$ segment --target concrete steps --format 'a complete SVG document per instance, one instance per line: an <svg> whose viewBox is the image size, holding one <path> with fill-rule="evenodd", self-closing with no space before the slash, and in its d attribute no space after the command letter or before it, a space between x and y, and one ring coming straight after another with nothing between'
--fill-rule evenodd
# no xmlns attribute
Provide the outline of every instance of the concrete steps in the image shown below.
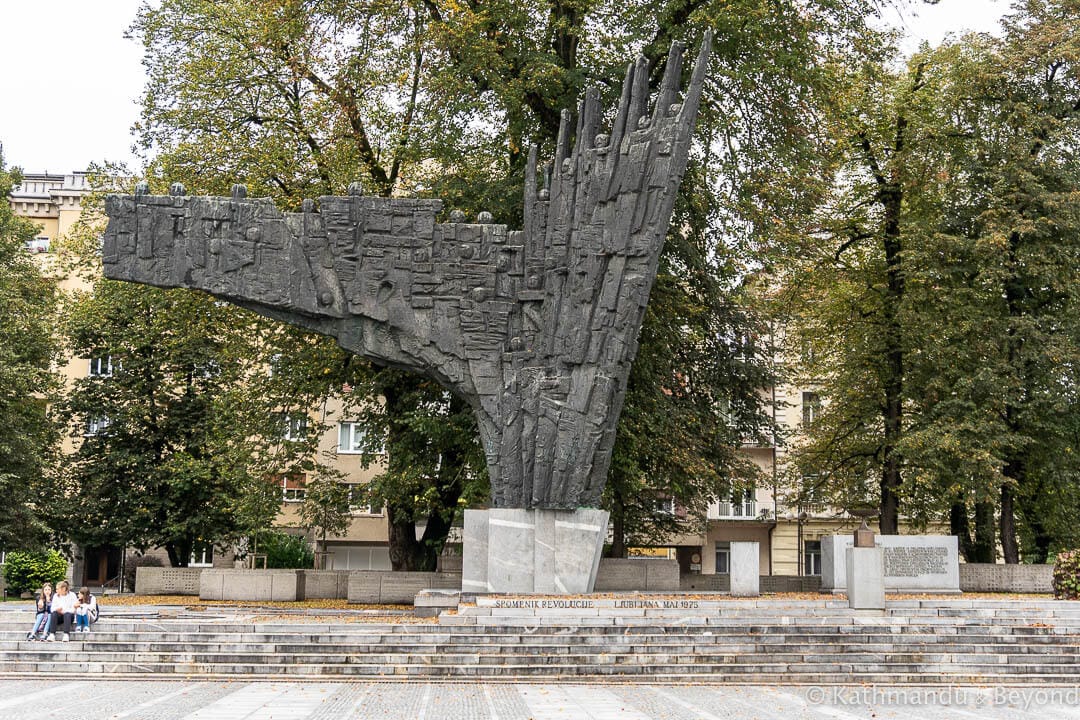
<svg viewBox="0 0 1080 720"><path fill-rule="evenodd" d="M614 607L611 598L598 598L589 608L495 607L500 599L487 597L443 615L438 623L400 622L356 622L320 617L310 622L272 622L223 614L216 617L125 617L104 615L90 635L73 634L71 642L25 642L30 613L5 613L0 619L0 676L58 676L228 678L380 679L548 679L760 683L1078 683L1080 675L1080 603L996 601L898 601L884 614L856 613L838 601L700 601L694 608Z"/></svg>

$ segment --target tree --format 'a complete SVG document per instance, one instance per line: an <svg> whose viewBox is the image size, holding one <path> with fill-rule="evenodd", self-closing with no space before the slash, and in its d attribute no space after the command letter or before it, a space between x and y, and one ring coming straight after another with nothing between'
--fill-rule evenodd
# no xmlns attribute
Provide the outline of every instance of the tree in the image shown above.
<svg viewBox="0 0 1080 720"><path fill-rule="evenodd" d="M1076 319L1079 288L1074 272L1080 234L1075 200L1080 174L1074 153L1080 140L1080 84L1075 76L1080 45L1072 29L1080 15L1080 5L1067 1L1019 3L1005 22L1001 39L973 37L938 54L948 60L947 113L941 113L946 136L954 139L947 146L950 200L944 204L940 229L924 258L933 283L931 290L968 304L966 321L978 327L980 336L951 354L957 360L930 389L941 401L930 406L930 432L950 421L968 430L977 424L976 454L966 463L968 475L983 479L976 489L982 503L989 504L996 494L1000 545L1006 563L1020 561L1022 539L1029 557L1039 563L1077 539L1070 520L1075 510L1077 467L1074 454L1078 418L1074 403L1080 332ZM992 515L976 503L976 534L992 547ZM961 392L945 395L940 381L954 377ZM952 517L962 521L963 507L956 506ZM961 521L958 531L968 536Z"/></svg>
<svg viewBox="0 0 1080 720"><path fill-rule="evenodd" d="M636 438L625 434L612 467L625 470L613 502L644 496L635 489L646 482L652 495L681 494L684 505L696 508L735 472L730 445L741 440L722 417L725 405L755 404L740 415L741 431L762 420L759 370L744 372L729 342L718 359L716 332L729 339L757 334L753 327L733 328L752 314L738 307L740 278L750 264L748 236L763 242L808 202L815 172L811 161L822 139L807 118L822 102L833 61L856 43L871 2L771 0L561 3L494 1L462 4L427 0L394 5L333 2L167 0L141 11L132 29L144 43L149 77L140 125L143 146L157 150L152 173L184 182L194 192L222 192L240 178L256 195L273 195L284 207L296 207L304 196L341 192L358 177L372 193L433 195L470 214L489 209L499 221L517 226L527 145L534 142L551 156L561 110L574 107L587 84L596 84L608 105L613 104L628 57L640 50L649 61L652 87L659 85L662 61L674 39L697 43L706 27L716 30L716 53L699 126L701 183L684 185L687 206L702 207L693 233L673 233L673 254L664 261L673 300L643 333L642 366L659 374L637 377L626 415L637 418ZM380 371L378 379L362 386L383 395L389 469L375 490L391 511L391 552L395 567L430 566L465 492L474 482L475 432L469 414L426 381ZM650 431L693 434L675 473L640 446ZM657 402L680 411L670 424L644 421ZM432 536L418 547L409 526L425 517ZM692 384L672 369L675 360L698 362ZM446 427L461 429L439 439L417 434ZM719 460L721 472L707 472L697 488L694 475ZM381 400L370 393L359 403L374 408Z"/></svg>
<svg viewBox="0 0 1080 720"><path fill-rule="evenodd" d="M59 437L57 427L48 415L47 404L58 387L58 377L50 370L58 357L58 342L55 335L56 287L25 249L25 242L34 238L38 231L31 222L15 217L8 199L12 189L22 181L18 170L7 171L0 154L0 492L5 500L0 506L0 547L7 549L36 549L50 534L51 481Z"/></svg>
<svg viewBox="0 0 1080 720"><path fill-rule="evenodd" d="M881 472L882 531L894 530L901 499L907 516L919 522L948 515L968 560L993 562L995 510L1000 518L1000 543L1007 563L1019 561L1018 535L1027 538L1038 561L1072 533L1063 519L1075 502L1073 448L1077 423L1069 399L1074 395L1077 340L1074 265L1077 224L1070 198L1078 184L1074 156L1080 98L1073 73L1076 46L1069 28L1078 8L1070 2L1019 4L1002 39L976 35L915 55L904 72L892 73L879 61L869 63L858 88L855 121L841 124L841 136L851 140L838 160L833 201L822 209L823 227L798 248L799 259L787 268L787 285L803 302L795 324L814 353L807 374L822 378L829 403L797 455L799 470L849 494L875 472Z"/></svg>
<svg viewBox="0 0 1080 720"><path fill-rule="evenodd" d="M308 336L202 294L162 290L106 280L98 277L89 292L76 293L65 310L64 327L72 356L90 358L91 374L78 381L59 405L79 448L67 467L62 519L69 536L82 546L165 547L173 566L186 566L196 543L224 544L258 532L270 525L280 506L282 477L321 470L313 449L321 429L307 414L331 389L326 361L339 358ZM66 243L66 250L89 266L97 266L95 202L99 197L85 198L84 219Z"/></svg>
<svg viewBox="0 0 1080 720"><path fill-rule="evenodd" d="M327 536L333 534L339 535L345 532L351 523L349 488L334 476L320 476L307 485L304 499L300 511L302 524L315 534L319 542L319 552L325 553Z"/></svg>

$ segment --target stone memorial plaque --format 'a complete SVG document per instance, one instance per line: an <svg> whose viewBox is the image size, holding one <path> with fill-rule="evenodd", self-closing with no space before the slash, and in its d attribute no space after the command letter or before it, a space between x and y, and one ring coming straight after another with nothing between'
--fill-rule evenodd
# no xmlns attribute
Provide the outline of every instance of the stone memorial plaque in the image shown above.
<svg viewBox="0 0 1080 720"><path fill-rule="evenodd" d="M958 540L955 536L935 535L876 535L876 547L882 548L885 588L889 592L960 593ZM844 592L847 586L846 549L854 546L852 535L835 535L822 537L822 592Z"/></svg>

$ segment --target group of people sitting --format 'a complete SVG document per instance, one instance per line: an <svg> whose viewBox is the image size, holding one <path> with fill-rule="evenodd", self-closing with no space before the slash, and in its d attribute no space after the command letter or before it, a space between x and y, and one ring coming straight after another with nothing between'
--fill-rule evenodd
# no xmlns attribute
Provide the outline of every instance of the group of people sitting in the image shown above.
<svg viewBox="0 0 1080 720"><path fill-rule="evenodd" d="M66 580L58 583L54 594L52 583L45 582L36 600L36 614L33 628L27 635L27 640L55 641L57 628L62 632L61 641L69 641L74 625L74 632L89 633L90 627L98 618L98 607L96 598L92 595L87 587L80 588L77 595L70 592L69 584Z"/></svg>

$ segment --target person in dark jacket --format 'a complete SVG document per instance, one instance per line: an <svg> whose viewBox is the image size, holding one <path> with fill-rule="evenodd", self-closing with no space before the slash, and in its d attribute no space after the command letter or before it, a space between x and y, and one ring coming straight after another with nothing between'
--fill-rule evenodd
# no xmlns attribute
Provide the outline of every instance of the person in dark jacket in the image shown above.
<svg viewBox="0 0 1080 720"><path fill-rule="evenodd" d="M36 601L36 613L33 627L26 637L28 641L43 639L50 633L51 609L51 605L53 593L53 588L51 583L45 582L37 596Z"/></svg>

